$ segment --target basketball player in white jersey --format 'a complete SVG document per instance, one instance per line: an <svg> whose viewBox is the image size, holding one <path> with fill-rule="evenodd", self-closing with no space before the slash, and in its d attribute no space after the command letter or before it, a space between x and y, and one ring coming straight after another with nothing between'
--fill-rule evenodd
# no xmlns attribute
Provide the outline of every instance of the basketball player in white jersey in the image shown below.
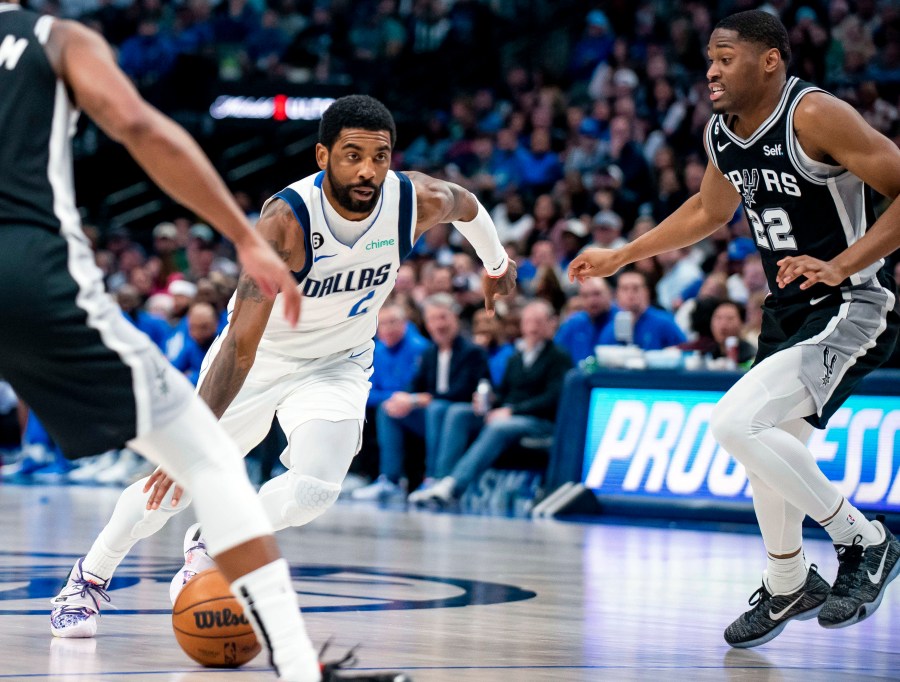
<svg viewBox="0 0 900 682"><path fill-rule="evenodd" d="M322 116L316 153L320 172L290 185L265 203L257 229L293 271L304 298L299 325L293 329L286 319L281 298L267 299L251 279L243 276L228 309L229 322L208 353L200 377L198 392L245 454L264 438L275 415L289 440L281 459L289 471L265 483L258 495L275 530L307 524L327 510L338 498L342 481L360 445L372 365L377 313L392 288L399 265L419 236L437 224L452 222L474 247L485 266L484 290L486 307L492 311L495 297L514 291L517 267L503 249L487 211L470 192L456 185L417 173L395 173L389 169L396 130L390 112L374 98L354 95L338 99ZM151 477L133 484L122 495L110 521L82 562L84 569L106 581L137 540L153 534L187 505L177 485L160 469ZM173 600L185 582L210 562L197 527L190 528L185 541L186 566L173 578L171 594Z"/></svg>

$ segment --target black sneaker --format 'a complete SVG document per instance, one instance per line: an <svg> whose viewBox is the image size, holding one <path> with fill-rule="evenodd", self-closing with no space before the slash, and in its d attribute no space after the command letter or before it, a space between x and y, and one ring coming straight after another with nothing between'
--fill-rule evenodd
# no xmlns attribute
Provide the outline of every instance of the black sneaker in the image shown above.
<svg viewBox="0 0 900 682"><path fill-rule="evenodd" d="M772 595L764 584L751 597L749 601L753 608L743 614L726 629L724 635L726 642L735 648L746 648L758 646L775 638L791 620L807 620L815 617L824 604L829 593L830 586L818 573L816 564L811 564L806 582L798 591L785 595Z"/></svg>
<svg viewBox="0 0 900 682"><path fill-rule="evenodd" d="M827 601L818 616L819 624L827 628L837 628L849 626L870 616L880 606L886 586L900 573L900 543L884 524L884 516L878 516L876 522L884 529L885 539L882 543L862 548L860 535L849 545L834 545L838 555L839 566L836 580Z"/></svg>
<svg viewBox="0 0 900 682"><path fill-rule="evenodd" d="M347 652L342 659L321 664L322 672L322 682L340 682L344 681L355 682L412 682L411 678L403 672L348 673L346 668L355 665L357 661L355 653L357 646ZM330 644L330 639L320 650L320 660Z"/></svg>

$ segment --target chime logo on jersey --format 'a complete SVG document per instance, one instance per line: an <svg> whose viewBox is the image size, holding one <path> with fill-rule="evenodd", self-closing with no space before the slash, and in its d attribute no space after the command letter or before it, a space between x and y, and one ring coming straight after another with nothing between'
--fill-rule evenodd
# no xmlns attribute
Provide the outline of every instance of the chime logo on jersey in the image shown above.
<svg viewBox="0 0 900 682"><path fill-rule="evenodd" d="M322 280L307 278L304 283L304 296L318 298L339 293L360 291L367 288L382 285L387 281L391 271L391 263L387 263L375 268L368 267L357 270L352 270L345 272L339 272Z"/></svg>

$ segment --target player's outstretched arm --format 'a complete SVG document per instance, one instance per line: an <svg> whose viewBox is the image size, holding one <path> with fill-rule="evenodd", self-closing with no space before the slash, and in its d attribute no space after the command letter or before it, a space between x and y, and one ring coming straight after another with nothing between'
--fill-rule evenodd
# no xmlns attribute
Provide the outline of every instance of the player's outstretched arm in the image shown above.
<svg viewBox="0 0 900 682"><path fill-rule="evenodd" d="M263 294L256 282L246 273L242 273L236 290L234 307L229 322L229 330L200 387L199 393L217 418L221 417L241 388L254 362L257 349L274 305L274 301ZM256 228L258 233L289 268L296 271L302 270L306 256L301 229L288 204L278 199L267 202ZM292 277L292 290L299 291L296 282Z"/></svg>
<svg viewBox="0 0 900 682"><path fill-rule="evenodd" d="M900 206L895 199L900 193L900 151L895 144L868 125L859 113L848 104L826 93L810 93L801 100L795 113L794 122L797 137L805 152L814 159L836 162L892 201L890 206L861 239L830 261L826 262L807 256L786 257L779 262L778 282L781 287L800 277L806 278L799 288L806 289L819 282L836 287L848 277L895 251L900 245Z"/></svg>
<svg viewBox="0 0 900 682"><path fill-rule="evenodd" d="M485 267L486 273L482 280L485 299L485 308L493 315L495 299L510 294L515 290L517 266L508 256L500 241L493 223L486 210L472 193L456 184L436 179L421 173L409 172L409 176L415 186L417 207L417 221L415 240L436 224L452 223L474 248Z"/></svg>
<svg viewBox="0 0 900 682"><path fill-rule="evenodd" d="M693 244L707 236L731 219L740 201L740 196L712 163L709 162L699 191L656 227L635 240L617 249L586 249L573 260L568 271L570 281L583 281L590 277L609 277L625 265L669 251Z"/></svg>
<svg viewBox="0 0 900 682"><path fill-rule="evenodd" d="M214 226L234 243L245 272L255 280L263 294L272 298L281 288L285 293L285 305L287 318L295 322L299 314L299 299L287 268L251 228L222 180L198 145L181 127L143 100L130 81L118 67L106 42L96 33L74 22L56 21L47 45L47 54L55 71L71 89L77 105L86 113L113 139L123 144L156 184L177 201L193 211Z"/></svg>

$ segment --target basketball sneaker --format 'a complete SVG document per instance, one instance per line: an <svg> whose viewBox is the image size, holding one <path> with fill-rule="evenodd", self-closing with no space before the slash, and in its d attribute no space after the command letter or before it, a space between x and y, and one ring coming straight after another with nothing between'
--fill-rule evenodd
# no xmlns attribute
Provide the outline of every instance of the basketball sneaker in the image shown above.
<svg viewBox="0 0 900 682"><path fill-rule="evenodd" d="M50 618L51 631L54 636L65 638L90 638L96 634L101 601L110 602L111 599L106 590L109 582L82 570L83 558L81 557L70 572L65 585L60 592L50 603L54 606Z"/></svg>
<svg viewBox="0 0 900 682"><path fill-rule="evenodd" d="M838 555L839 566L836 580L825 604L818 616L819 624L827 628L837 628L849 626L870 616L880 606L886 586L900 573L900 543L884 524L884 517L879 515L874 523L882 527L886 539L881 543L863 548L861 544L861 536L857 535L851 545L834 545Z"/></svg>
<svg viewBox="0 0 900 682"><path fill-rule="evenodd" d="M353 682L412 682L412 678L401 672L361 673L350 673L346 669L357 664L357 659L355 653L357 646L348 651L342 659L335 661L321 663L322 678L321 682L340 682L344 681ZM320 651L319 658L321 659L330 644L330 640L323 645Z"/></svg>
<svg viewBox="0 0 900 682"><path fill-rule="evenodd" d="M207 554L206 546L201 534L200 523L195 523L187 529L183 543L183 548L185 563L171 581L169 591L171 603L174 605L179 593L188 582L199 573L215 567L215 561Z"/></svg>
<svg viewBox="0 0 900 682"><path fill-rule="evenodd" d="M818 573L817 567L814 563L809 569L807 580L803 586L795 592L784 595L772 595L764 583L751 597L749 601L753 608L743 614L725 629L724 636L727 643L736 648L751 648L765 643L776 637L790 620L807 620L815 617L822 608L829 594L829 585Z"/></svg>

